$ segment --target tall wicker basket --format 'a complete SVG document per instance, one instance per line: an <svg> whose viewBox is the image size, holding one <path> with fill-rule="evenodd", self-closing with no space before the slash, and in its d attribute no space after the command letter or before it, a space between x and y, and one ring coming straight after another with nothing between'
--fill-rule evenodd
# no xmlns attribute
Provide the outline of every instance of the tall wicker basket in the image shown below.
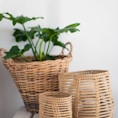
<svg viewBox="0 0 118 118"><path fill-rule="evenodd" d="M110 80L110 76L108 71L102 70L86 70L88 71L83 71L67 73L63 73L59 74L59 83L60 91L69 93L72 95L73 109L73 118L113 118L113 101L111 89Z"/></svg>
<svg viewBox="0 0 118 118"><path fill-rule="evenodd" d="M2 57L2 61L4 65L9 71L17 86L20 92L24 102L25 106L27 110L27 111L34 112L32 113L38 112L39 104L38 99L39 93L41 93L47 91L55 91L59 89L58 86L58 74L61 72L67 72L68 70L69 64L72 58L71 51L72 53L72 47L71 43L66 43L69 44L70 44L71 48L70 53L66 56L63 55L63 51L62 49L62 54L58 56L55 57L58 59L54 60L49 60L41 62L36 61L34 62L22 62L22 59L20 58L16 60L11 60L13 59L4 60ZM0 49L0 56L2 56L2 51L3 53L4 49ZM29 57L29 60L32 60L32 57Z"/></svg>

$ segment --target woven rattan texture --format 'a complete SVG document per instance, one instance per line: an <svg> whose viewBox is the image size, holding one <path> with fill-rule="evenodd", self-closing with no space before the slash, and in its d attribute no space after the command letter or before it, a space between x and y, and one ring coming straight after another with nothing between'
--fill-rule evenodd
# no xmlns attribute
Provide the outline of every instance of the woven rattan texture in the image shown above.
<svg viewBox="0 0 118 118"><path fill-rule="evenodd" d="M72 96L71 98L70 94L59 92L43 92L45 93L41 93L39 96L39 104L40 102L39 111L39 117L42 118L72 118Z"/></svg>
<svg viewBox="0 0 118 118"><path fill-rule="evenodd" d="M47 91L55 91L59 89L58 86L58 73L62 72L66 72L68 71L68 67L70 62L72 58L71 56L60 56L59 58L58 56L56 60L52 60L40 62L20 62L19 63L20 59L15 61L8 59L7 61L3 60L3 63L5 66L10 72L21 94L25 104L27 110L31 112L38 112L38 106L39 108L38 99L38 94Z"/></svg>
<svg viewBox="0 0 118 118"><path fill-rule="evenodd" d="M113 118L113 100L111 88L110 81L110 76L108 71L100 70L86 70L84 71L75 72L67 73L63 73L59 74L59 87L61 92L64 92L69 93L72 95L73 113L73 118Z"/></svg>

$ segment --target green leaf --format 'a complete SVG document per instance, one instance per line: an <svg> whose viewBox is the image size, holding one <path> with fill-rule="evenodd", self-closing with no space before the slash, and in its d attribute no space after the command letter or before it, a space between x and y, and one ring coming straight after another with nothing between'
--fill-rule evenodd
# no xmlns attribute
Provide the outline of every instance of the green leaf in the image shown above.
<svg viewBox="0 0 118 118"><path fill-rule="evenodd" d="M27 31L27 33L32 40L35 36L35 33L37 32L34 32L30 30L31 31Z"/></svg>
<svg viewBox="0 0 118 118"><path fill-rule="evenodd" d="M18 16L14 19L13 24L13 25L17 24L15 23L24 24L29 21L39 19L39 18L43 19L43 17L34 17L30 18L22 15L20 16Z"/></svg>
<svg viewBox="0 0 118 118"><path fill-rule="evenodd" d="M61 29L57 29L58 34L59 33L62 33L70 31L72 33L77 32L75 31L80 31L77 27L81 24L79 23L73 23L75 24L71 24Z"/></svg>
<svg viewBox="0 0 118 118"><path fill-rule="evenodd" d="M55 60L55 57L50 55L46 55L46 59L44 60Z"/></svg>
<svg viewBox="0 0 118 118"><path fill-rule="evenodd" d="M76 27L80 25L80 23L73 23L75 24L71 24L65 27L66 28L72 28Z"/></svg>
<svg viewBox="0 0 118 118"><path fill-rule="evenodd" d="M19 29L13 29L15 30L13 34L13 35L15 38L16 42L26 41L27 39L27 37L24 31Z"/></svg>
<svg viewBox="0 0 118 118"><path fill-rule="evenodd" d="M12 47L8 52L4 52L7 54L4 56L4 60L5 59L13 58L20 57L27 51L31 48L31 45L30 44L26 44L23 49L19 49L19 47L17 45L13 46Z"/></svg>
<svg viewBox="0 0 118 118"><path fill-rule="evenodd" d="M0 13L0 21L2 21L3 17L2 13L1 15Z"/></svg>
<svg viewBox="0 0 118 118"><path fill-rule="evenodd" d="M25 51L26 53L30 48L31 50L31 44L27 44L23 47L25 48L21 50L21 51L23 55Z"/></svg>
<svg viewBox="0 0 118 118"><path fill-rule="evenodd" d="M27 37L26 32L20 29L13 29L15 30L13 34L13 35L15 38L16 42L27 41L28 38ZM28 36L32 39L34 38L34 36L35 32L34 32L30 30L31 31L27 31Z"/></svg>
<svg viewBox="0 0 118 118"><path fill-rule="evenodd" d="M13 21L13 25L17 24L15 23L23 24L29 21L38 19L38 17L36 18L34 17L30 18L22 15L20 16L15 17Z"/></svg>
<svg viewBox="0 0 118 118"><path fill-rule="evenodd" d="M20 50L18 46L16 45L17 46L12 46L12 47L8 52L4 52L7 54L4 56L4 59L14 58L22 55L19 54L19 52Z"/></svg>
<svg viewBox="0 0 118 118"><path fill-rule="evenodd" d="M41 29L40 25L32 27L31 28L30 32L34 35L35 35L40 38L41 38Z"/></svg>
<svg viewBox="0 0 118 118"><path fill-rule="evenodd" d="M45 42L52 40L52 38L56 39L55 38L57 39L57 36L55 30L50 28L42 28L41 32L42 32L41 38L44 39Z"/></svg>
<svg viewBox="0 0 118 118"><path fill-rule="evenodd" d="M41 30L41 29L40 25L32 27L31 26L31 31L36 32L40 32Z"/></svg>
<svg viewBox="0 0 118 118"><path fill-rule="evenodd" d="M37 27L32 27L31 30L33 32L35 32L37 37L43 39L44 41L45 42L50 41L53 37L57 37L55 34L57 33L56 30L49 28L42 28L39 26L35 26Z"/></svg>
<svg viewBox="0 0 118 118"><path fill-rule="evenodd" d="M43 17L32 17L32 18L25 16L22 15L15 17L11 14L9 12L5 12L7 13L0 14L0 20L2 20L4 18L12 21L12 24L15 25L18 23L23 25L24 24L29 21L39 19L39 18L43 19Z"/></svg>
<svg viewBox="0 0 118 118"><path fill-rule="evenodd" d="M65 44L63 42L59 41L56 39L57 40L52 40L53 45L56 46L62 47L65 48Z"/></svg>
<svg viewBox="0 0 118 118"><path fill-rule="evenodd" d="M14 21L14 18L12 14L7 12L5 13L4 14L4 18L6 18L12 21L13 19Z"/></svg>
<svg viewBox="0 0 118 118"><path fill-rule="evenodd" d="M15 18L14 19L13 15L7 12L0 15L2 15L2 20L3 18L9 20L13 22Z"/></svg>

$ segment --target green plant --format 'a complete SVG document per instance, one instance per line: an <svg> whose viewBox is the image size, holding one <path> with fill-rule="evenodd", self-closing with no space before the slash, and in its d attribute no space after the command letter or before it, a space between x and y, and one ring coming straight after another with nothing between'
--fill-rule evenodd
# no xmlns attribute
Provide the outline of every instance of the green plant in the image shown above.
<svg viewBox="0 0 118 118"><path fill-rule="evenodd" d="M15 24L20 24L22 27L22 29L16 28L14 30L13 36L15 37L15 41L18 42L22 42L22 41L26 42L27 40L27 44L25 44L23 49L20 49L18 45L12 46L10 50L8 51L4 57L5 59L12 58L21 57L25 57L24 54L26 52L30 50L31 48L34 57L36 61L51 60L55 59L54 58L54 57L50 55L50 52L54 46L58 46L67 49L65 45L62 41L59 41L59 35L63 33L69 32L73 33L77 31L79 31L79 29L77 28L80 24L81 23L77 23L71 24L63 28L58 28L60 27L54 28L48 28L42 27L39 25L32 27L26 27L26 25L25 24L30 21L39 19L39 18L43 19L43 17L34 17L30 18L22 15L20 16L15 17L10 13L0 13L0 21L3 21L1 20L6 19L12 21L13 26L17 25ZM35 42L33 41L36 40Z"/></svg>

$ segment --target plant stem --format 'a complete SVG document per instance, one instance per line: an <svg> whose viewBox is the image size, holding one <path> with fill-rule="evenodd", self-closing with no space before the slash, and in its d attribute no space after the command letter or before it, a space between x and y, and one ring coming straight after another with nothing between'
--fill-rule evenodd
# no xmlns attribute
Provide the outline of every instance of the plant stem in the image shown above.
<svg viewBox="0 0 118 118"><path fill-rule="evenodd" d="M24 25L23 23L22 25L23 27L28 40L29 44L31 44L31 47L35 60L39 60L37 58L36 52L37 53L36 49L33 42L32 41L32 40L28 34Z"/></svg>
<svg viewBox="0 0 118 118"><path fill-rule="evenodd" d="M46 43L44 43L44 54L46 54Z"/></svg>
<svg viewBox="0 0 118 118"><path fill-rule="evenodd" d="M39 38L36 42L35 48L37 48L37 47L39 43L40 39Z"/></svg>
<svg viewBox="0 0 118 118"><path fill-rule="evenodd" d="M46 55L50 54L49 53L50 44L52 39L57 33L56 33L51 36L50 37L48 45L46 52Z"/></svg>
<svg viewBox="0 0 118 118"><path fill-rule="evenodd" d="M44 57L43 56L43 51L42 50L43 38L40 43L39 50L39 60L42 61Z"/></svg>
<svg viewBox="0 0 118 118"><path fill-rule="evenodd" d="M50 46L50 50L48 52L49 54L54 46Z"/></svg>

